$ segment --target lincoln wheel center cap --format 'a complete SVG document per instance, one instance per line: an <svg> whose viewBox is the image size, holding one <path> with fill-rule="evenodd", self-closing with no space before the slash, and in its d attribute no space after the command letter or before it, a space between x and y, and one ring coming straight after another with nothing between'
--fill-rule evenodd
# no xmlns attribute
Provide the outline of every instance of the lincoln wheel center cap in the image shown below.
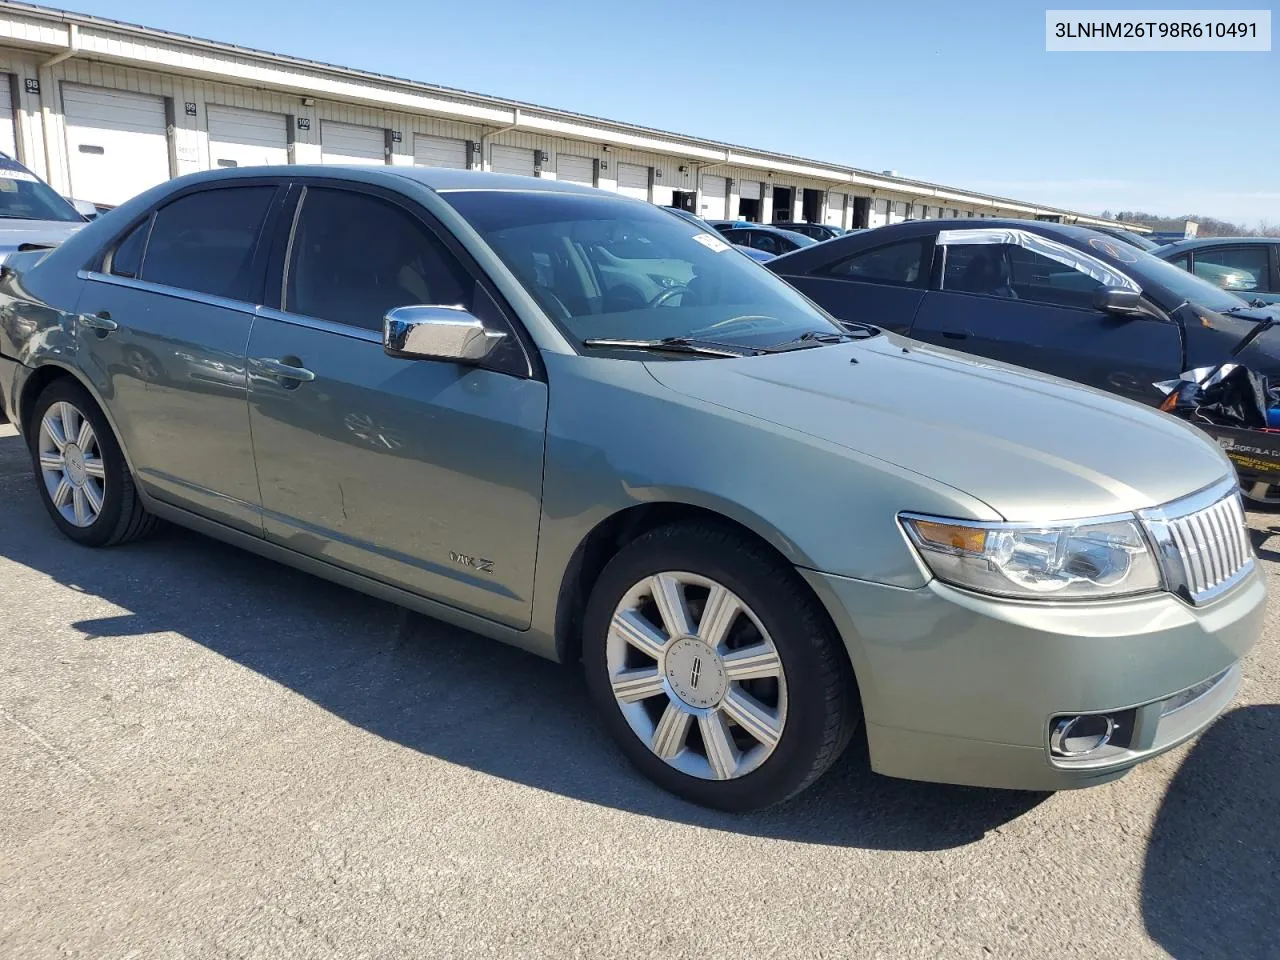
<svg viewBox="0 0 1280 960"><path fill-rule="evenodd" d="M65 469L68 479L74 486L83 486L87 475L84 464L84 455L77 445L70 443L65 446L63 454Z"/></svg>
<svg viewBox="0 0 1280 960"><path fill-rule="evenodd" d="M664 662L667 679L674 693L689 706L698 709L705 709L715 706L722 700L728 685L724 664L720 656L711 648L697 639L686 637L674 642L666 654Z"/></svg>

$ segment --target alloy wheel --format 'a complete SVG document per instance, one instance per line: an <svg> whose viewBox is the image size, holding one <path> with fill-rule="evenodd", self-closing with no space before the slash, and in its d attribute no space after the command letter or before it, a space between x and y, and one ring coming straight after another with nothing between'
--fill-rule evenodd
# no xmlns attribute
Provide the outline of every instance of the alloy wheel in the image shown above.
<svg viewBox="0 0 1280 960"><path fill-rule="evenodd" d="M637 583L622 597L611 619L606 648L609 677L615 701L632 730L656 756L683 773L711 781L740 778L758 768L772 754L782 736L787 716L787 688L783 666L774 642L753 611L735 593L714 580L687 572L660 572Z"/></svg>
<svg viewBox="0 0 1280 960"><path fill-rule="evenodd" d="M49 407L41 421L38 438L39 469L48 494L61 515L70 524L83 528L91 526L98 518L102 510L106 491L105 469L98 438L88 418L72 404L66 401L58 401Z"/></svg>

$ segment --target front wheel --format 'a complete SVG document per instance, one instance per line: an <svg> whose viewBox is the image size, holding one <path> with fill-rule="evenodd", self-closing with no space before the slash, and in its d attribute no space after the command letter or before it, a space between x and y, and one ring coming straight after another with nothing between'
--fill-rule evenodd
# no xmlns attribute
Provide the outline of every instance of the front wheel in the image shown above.
<svg viewBox="0 0 1280 960"><path fill-rule="evenodd" d="M584 661L589 687L608 727L630 760L659 785L692 802L731 811L759 810L802 791L836 760L856 726L856 690L846 657L823 611L797 575L754 542L711 524L687 524L658 528L628 545L605 567L592 593L584 621Z"/></svg>

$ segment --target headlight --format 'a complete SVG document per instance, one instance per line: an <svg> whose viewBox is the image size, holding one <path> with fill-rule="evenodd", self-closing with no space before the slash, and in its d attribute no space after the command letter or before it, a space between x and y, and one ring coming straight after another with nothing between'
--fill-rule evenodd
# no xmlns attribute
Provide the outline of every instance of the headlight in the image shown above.
<svg viewBox="0 0 1280 960"><path fill-rule="evenodd" d="M963 521L903 514L902 523L923 560L938 579L983 593L1029 599L1081 599L1119 596L1159 590L1162 584L1157 562L1136 519L1089 520L1037 525Z"/></svg>

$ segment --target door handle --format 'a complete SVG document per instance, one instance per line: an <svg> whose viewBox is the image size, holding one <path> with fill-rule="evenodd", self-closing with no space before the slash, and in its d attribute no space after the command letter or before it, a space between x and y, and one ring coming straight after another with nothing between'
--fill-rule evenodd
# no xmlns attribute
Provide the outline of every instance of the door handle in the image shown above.
<svg viewBox="0 0 1280 960"><path fill-rule="evenodd" d="M955 331L942 331L942 335L944 338L956 340L963 340L968 338L968 333Z"/></svg>
<svg viewBox="0 0 1280 960"><path fill-rule="evenodd" d="M303 382L313 381L315 377L314 372L299 366L274 358L253 358L248 362L258 372L284 380Z"/></svg>
<svg viewBox="0 0 1280 960"><path fill-rule="evenodd" d="M81 326L97 331L105 335L118 329L118 323L111 318L109 312L104 310L92 315L80 314L78 319Z"/></svg>

